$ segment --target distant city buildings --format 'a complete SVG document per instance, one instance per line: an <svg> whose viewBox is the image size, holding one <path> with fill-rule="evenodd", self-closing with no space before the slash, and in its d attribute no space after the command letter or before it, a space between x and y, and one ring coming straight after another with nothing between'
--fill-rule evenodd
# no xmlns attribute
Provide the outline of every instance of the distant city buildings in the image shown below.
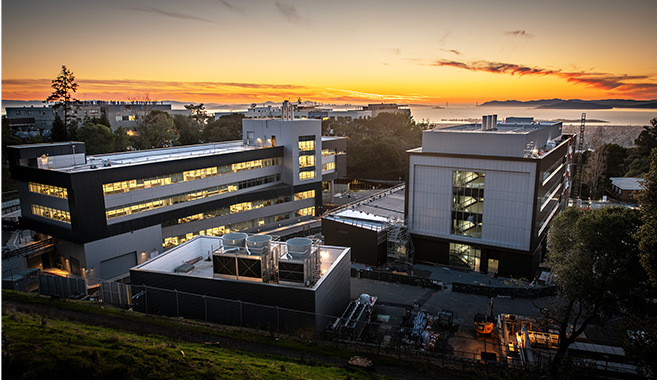
<svg viewBox="0 0 657 380"><path fill-rule="evenodd" d="M79 101L71 104L71 115L80 122L88 118L99 118L104 114L107 118L113 131L122 126L126 131L131 130L138 125L138 119L154 110L163 111L172 115L179 114L190 116L192 111L185 109L172 110L171 105L153 101L133 101L129 102L107 101ZM28 137L38 135L48 136L50 129L55 118L55 114L59 114L60 118L64 119L64 112L62 108L55 110L50 104L39 107L5 107L6 116L9 121L10 126L18 131L19 137Z"/></svg>
<svg viewBox="0 0 657 380"><path fill-rule="evenodd" d="M367 119L375 117L381 113L385 112L392 113L400 112L409 116L411 115L410 108L392 103L383 103L379 104L370 104L367 106L352 106L336 108L329 106L305 105L295 105L295 118L302 119L322 119L351 121L357 119ZM269 105L261 106L254 104L243 114L248 118L265 118L280 117L281 113L281 107Z"/></svg>
<svg viewBox="0 0 657 380"><path fill-rule="evenodd" d="M113 132L121 126L127 131L133 130L138 124L140 118L152 111L163 111L172 115L181 114L187 116L191 116L191 111L186 109L172 109L171 104L154 101L80 101L71 104L71 113L79 122L83 122L86 118L98 118L105 114ZM352 108L339 108L319 106L293 105L288 102L295 110L294 119L346 120L363 119L372 118L383 112L401 112L410 116L410 108L392 103L371 104L367 106L356 106ZM39 107L5 107L6 115L10 125L16 132L19 137L27 138L39 135L46 137L50 135L50 129L57 113L63 121L64 113L61 108L56 110L50 104ZM245 111L227 112L223 113L217 112L214 119L234 113L241 113L247 118L280 118L282 113L282 105L268 105L258 106L254 104Z"/></svg>

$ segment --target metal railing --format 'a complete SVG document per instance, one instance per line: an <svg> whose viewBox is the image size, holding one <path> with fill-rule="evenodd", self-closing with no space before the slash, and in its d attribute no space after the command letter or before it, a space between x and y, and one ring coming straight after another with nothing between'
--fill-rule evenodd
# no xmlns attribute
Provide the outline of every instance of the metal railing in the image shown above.
<svg viewBox="0 0 657 380"><path fill-rule="evenodd" d="M23 256L35 253L50 248L54 248L54 243L53 238L47 238L49 239L41 240L36 242L11 251L3 252L2 256L2 260L18 256Z"/></svg>

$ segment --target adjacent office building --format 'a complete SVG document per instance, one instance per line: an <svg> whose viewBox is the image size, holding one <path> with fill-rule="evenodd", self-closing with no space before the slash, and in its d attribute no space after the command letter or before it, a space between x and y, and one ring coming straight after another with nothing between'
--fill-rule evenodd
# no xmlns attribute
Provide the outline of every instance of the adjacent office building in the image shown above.
<svg viewBox="0 0 657 380"><path fill-rule="evenodd" d="M155 256L163 251L199 235L217 236L236 231L255 233L309 219L321 213L323 180L329 183L346 172L346 140L335 138L322 140L320 120L294 120L291 108L287 107L282 119L243 120L243 141L237 141L91 156L86 156L84 143L73 142L8 146L11 176L17 181L22 213L21 227L55 239L56 252L40 257L29 265L37 267L59 267L74 274L106 279L125 276L130 268Z"/></svg>
<svg viewBox="0 0 657 380"><path fill-rule="evenodd" d="M422 148L408 151L408 168L405 206L409 230L414 244L416 261L462 267L481 272L497 272L502 276L533 278L545 252L548 226L553 217L566 207L570 184L570 168L573 149L573 136L562 135L562 122L536 122L531 118L510 118L498 124L496 115L484 116L482 123L423 131Z"/></svg>

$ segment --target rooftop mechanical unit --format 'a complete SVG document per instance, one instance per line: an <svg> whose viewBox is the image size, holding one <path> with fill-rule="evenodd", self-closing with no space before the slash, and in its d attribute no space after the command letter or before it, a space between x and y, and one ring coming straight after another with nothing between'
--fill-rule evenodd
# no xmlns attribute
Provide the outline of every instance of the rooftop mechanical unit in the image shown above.
<svg viewBox="0 0 657 380"><path fill-rule="evenodd" d="M317 247L313 246L313 240L306 238L293 238L286 242L287 251L281 255L278 261L278 280L282 283L288 282L302 284L307 287L312 286L316 281L318 276L320 263L317 254Z"/></svg>
<svg viewBox="0 0 657 380"><path fill-rule="evenodd" d="M223 236L223 241L224 245L220 247L213 252L213 277L245 280L259 282L269 282L272 278L272 274L275 267L275 255L271 248L271 236L267 235L260 235L248 236L243 233L230 233Z"/></svg>

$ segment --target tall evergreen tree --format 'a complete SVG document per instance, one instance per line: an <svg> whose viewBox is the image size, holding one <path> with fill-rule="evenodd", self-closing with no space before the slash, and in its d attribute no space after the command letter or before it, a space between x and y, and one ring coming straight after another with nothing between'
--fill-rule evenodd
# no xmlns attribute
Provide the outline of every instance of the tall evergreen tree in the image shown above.
<svg viewBox="0 0 657 380"><path fill-rule="evenodd" d="M72 112L71 106L79 100L72 95L77 91L78 85L75 81L75 77L72 72L64 65L62 65L62 69L58 77L52 81L51 87L53 88L53 92L51 94L44 102L57 102L52 108L56 110L62 108L64 112L64 123L68 131L71 127L70 124L75 117ZM75 122L75 129L77 129L77 122ZM69 131L69 137L72 137L70 131Z"/></svg>
<svg viewBox="0 0 657 380"><path fill-rule="evenodd" d="M61 117L56 112L55 118L52 124L51 131L51 135L50 137L53 142L58 142L69 141L68 132L65 124Z"/></svg>

